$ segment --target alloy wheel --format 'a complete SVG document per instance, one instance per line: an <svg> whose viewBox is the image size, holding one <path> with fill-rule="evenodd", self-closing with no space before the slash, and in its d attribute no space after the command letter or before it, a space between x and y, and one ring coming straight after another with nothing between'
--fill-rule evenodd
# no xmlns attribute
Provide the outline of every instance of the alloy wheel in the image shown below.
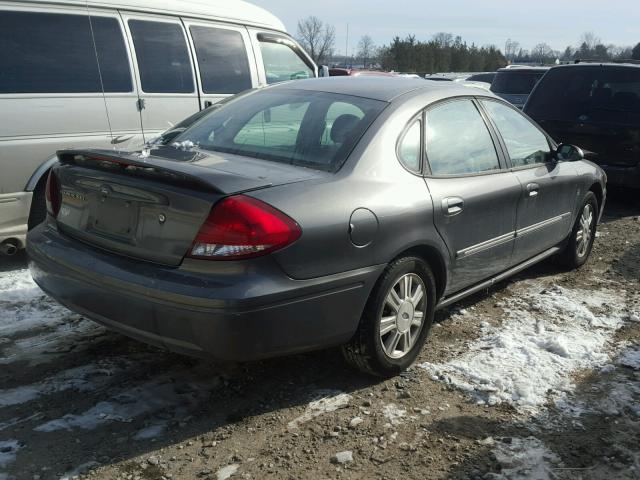
<svg viewBox="0 0 640 480"><path fill-rule="evenodd" d="M585 205L579 220L579 227L576 236L576 249L578 257L583 258L587 253L592 239L593 231L594 213L592 205L589 203Z"/></svg>

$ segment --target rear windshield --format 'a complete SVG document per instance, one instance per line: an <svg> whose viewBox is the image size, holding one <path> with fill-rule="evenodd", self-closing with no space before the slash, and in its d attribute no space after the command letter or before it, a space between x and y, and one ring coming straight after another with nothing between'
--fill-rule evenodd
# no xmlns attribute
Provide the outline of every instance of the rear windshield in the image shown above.
<svg viewBox="0 0 640 480"><path fill-rule="evenodd" d="M213 111L176 138L176 142L191 142L202 149L246 156L329 171L337 170L346 159L362 135L387 104L383 102L364 98L329 93L279 89L261 91L240 97Z"/></svg>
<svg viewBox="0 0 640 480"><path fill-rule="evenodd" d="M522 72L511 71L507 72L498 72L493 81L491 87L491 91L501 94L524 95L528 95L536 84L544 74L546 72Z"/></svg>
<svg viewBox="0 0 640 480"><path fill-rule="evenodd" d="M618 67L562 67L550 71L530 98L527 107L527 113L536 119L603 123L629 124L640 125L640 68Z"/></svg>

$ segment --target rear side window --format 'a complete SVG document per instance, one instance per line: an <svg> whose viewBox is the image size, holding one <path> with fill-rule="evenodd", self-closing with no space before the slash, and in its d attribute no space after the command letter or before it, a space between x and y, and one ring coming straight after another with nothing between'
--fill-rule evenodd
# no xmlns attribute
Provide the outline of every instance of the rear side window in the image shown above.
<svg viewBox="0 0 640 480"><path fill-rule="evenodd" d="M421 148L421 138L422 122L418 119L406 132L400 142L398 150L398 155L401 162L407 169L418 174L420 172Z"/></svg>
<svg viewBox="0 0 640 480"><path fill-rule="evenodd" d="M143 91L147 93L194 93L194 86L192 69L186 42L182 28L179 24L141 20L130 20L129 24L136 53Z"/></svg>
<svg viewBox="0 0 640 480"><path fill-rule="evenodd" d="M488 101L482 100L483 104L499 131L505 143L513 166L518 167L548 162L550 156L550 147L545 135L520 113L509 107L494 101Z"/></svg>
<svg viewBox="0 0 640 480"><path fill-rule="evenodd" d="M284 43L277 43L269 41L261 41L260 44L267 82L270 84L284 81L310 78L314 77L314 72L304 61L291 47Z"/></svg>
<svg viewBox="0 0 640 480"><path fill-rule="evenodd" d="M192 26L190 30L195 47L202 85L204 93L234 94L252 87L251 77L246 48L241 33L236 31L208 27Z"/></svg>
<svg viewBox="0 0 640 480"><path fill-rule="evenodd" d="M101 93L103 84L105 92L132 92L132 83L129 62L122 31L118 19L84 15L0 11L0 93ZM95 47L91 35L92 28L94 33ZM100 60L100 70L96 57Z"/></svg>
<svg viewBox="0 0 640 480"><path fill-rule="evenodd" d="M475 174L500 169L499 162L494 144L486 125L475 105L469 100L455 100L432 108L427 111L426 140L426 151L429 164L433 175L452 175Z"/></svg>
<svg viewBox="0 0 640 480"><path fill-rule="evenodd" d="M537 120L559 120L584 123L602 123L640 125L640 67L604 66L572 66L554 68L547 74L531 97L525 112Z"/></svg>
<svg viewBox="0 0 640 480"><path fill-rule="evenodd" d="M493 81L491 87L491 91L501 94L522 95L528 95L533 89L544 73L542 72L518 72L513 71L509 72L498 72Z"/></svg>

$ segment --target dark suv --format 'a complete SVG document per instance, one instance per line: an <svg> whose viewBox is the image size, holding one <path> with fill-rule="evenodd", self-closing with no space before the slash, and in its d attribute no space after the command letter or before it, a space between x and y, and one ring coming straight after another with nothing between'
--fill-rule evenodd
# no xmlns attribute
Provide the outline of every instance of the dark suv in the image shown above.
<svg viewBox="0 0 640 480"><path fill-rule="evenodd" d="M511 103L518 108L522 109L530 93L539 81L548 70L548 68L542 67L511 67L507 68L499 69L494 78L491 85L491 91Z"/></svg>
<svg viewBox="0 0 640 480"><path fill-rule="evenodd" d="M609 184L640 189L640 65L620 64L574 64L556 67L550 70L533 91L524 109L526 113L540 124L556 141L567 142L580 146L585 152L586 158L602 166L609 178Z"/></svg>

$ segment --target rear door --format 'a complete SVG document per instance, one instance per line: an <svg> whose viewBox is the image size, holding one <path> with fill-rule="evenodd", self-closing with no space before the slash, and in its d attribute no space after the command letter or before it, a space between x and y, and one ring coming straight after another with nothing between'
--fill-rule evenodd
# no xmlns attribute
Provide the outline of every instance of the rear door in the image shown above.
<svg viewBox="0 0 640 480"><path fill-rule="evenodd" d="M251 49L251 42L246 28L223 24L182 19L189 35L189 40L196 59L195 63L201 110L229 96L252 88L258 85L258 78L256 65Z"/></svg>
<svg viewBox="0 0 640 480"><path fill-rule="evenodd" d="M516 234L513 263L519 263L528 259L561 242L569 233L578 192L577 172L571 162L559 162L555 160L549 140L543 132L516 109L495 100L484 99L480 101L499 133L515 175L521 184L522 190L518 203Z"/></svg>
<svg viewBox="0 0 640 480"><path fill-rule="evenodd" d="M139 92L138 108L141 112L142 124L145 138L147 141L173 126L183 119L198 111L200 106L192 61L184 28L180 19L168 16L159 16L122 13L133 48Z"/></svg>
<svg viewBox="0 0 640 480"><path fill-rule="evenodd" d="M452 276L448 293L460 290L507 269L510 264L515 235L516 209L521 190L520 181L505 166L496 138L487 126L480 110L472 99L464 98L437 104L426 111L426 155L428 166L426 182L434 203L435 225L448 247L452 260Z"/></svg>

